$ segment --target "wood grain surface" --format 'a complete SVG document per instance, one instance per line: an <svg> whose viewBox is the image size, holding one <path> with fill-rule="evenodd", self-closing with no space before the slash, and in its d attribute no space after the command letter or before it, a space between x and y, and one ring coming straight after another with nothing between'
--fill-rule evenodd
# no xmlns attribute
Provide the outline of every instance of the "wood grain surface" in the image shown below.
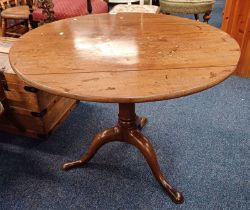
<svg viewBox="0 0 250 210"><path fill-rule="evenodd" d="M85 101L128 103L154 101L180 97L204 90L217 84L232 74L236 67L240 56L240 49L236 41L224 32L207 24L174 16L132 13L122 13L115 15L103 14L80 17L58 21L35 29L21 37L10 50L10 60L12 68L24 81L33 86L48 92L55 94Z"/></svg>
<svg viewBox="0 0 250 210"><path fill-rule="evenodd" d="M222 25L221 29L228 33L237 40L241 48L241 56L238 67L237 68L235 72L237 76L250 77L250 1L240 0L236 1L232 0L227 0L225 6L223 17Z"/></svg>

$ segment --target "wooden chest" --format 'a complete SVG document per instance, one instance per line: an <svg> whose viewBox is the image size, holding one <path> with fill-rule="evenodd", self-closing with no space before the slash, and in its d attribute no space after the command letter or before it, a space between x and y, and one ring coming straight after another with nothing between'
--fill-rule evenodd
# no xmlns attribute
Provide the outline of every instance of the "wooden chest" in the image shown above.
<svg viewBox="0 0 250 210"><path fill-rule="evenodd" d="M13 71L10 66L8 57L8 53L9 49L13 43L17 39L9 38L0 38L0 68L2 72L1 83L8 103L10 116L11 114L11 119L5 115L4 117L0 116L0 130L23 135L35 138L41 138L46 137L60 125L73 109L76 106L77 102L76 100L66 98L50 94L46 92L37 89L26 84L21 80L17 76ZM16 127L16 124L21 125Z"/></svg>

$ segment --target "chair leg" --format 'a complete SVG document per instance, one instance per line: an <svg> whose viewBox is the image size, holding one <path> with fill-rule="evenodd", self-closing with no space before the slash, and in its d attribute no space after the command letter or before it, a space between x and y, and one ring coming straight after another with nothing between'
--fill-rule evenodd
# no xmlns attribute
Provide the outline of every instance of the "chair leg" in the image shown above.
<svg viewBox="0 0 250 210"><path fill-rule="evenodd" d="M211 11L207 11L207 13L206 11L203 17L204 21L204 22L208 23L209 19L210 21L211 15L210 17Z"/></svg>
<svg viewBox="0 0 250 210"><path fill-rule="evenodd" d="M29 22L30 21L26 20L24 22L26 30L27 33L29 30Z"/></svg>
<svg viewBox="0 0 250 210"><path fill-rule="evenodd" d="M152 0L152 5L160 6L160 0Z"/></svg>
<svg viewBox="0 0 250 210"><path fill-rule="evenodd" d="M7 19L3 18L2 19L2 36L5 37L6 36L7 24Z"/></svg>
<svg viewBox="0 0 250 210"><path fill-rule="evenodd" d="M195 20L198 21L199 21L199 14L194 14Z"/></svg>

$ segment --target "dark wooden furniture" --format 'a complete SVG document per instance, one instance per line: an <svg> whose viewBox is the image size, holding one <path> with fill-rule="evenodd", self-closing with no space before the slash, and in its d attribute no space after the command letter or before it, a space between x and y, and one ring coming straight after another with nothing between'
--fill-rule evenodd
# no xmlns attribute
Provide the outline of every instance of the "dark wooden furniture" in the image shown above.
<svg viewBox="0 0 250 210"><path fill-rule="evenodd" d="M27 136L35 138L44 138L50 135L67 117L77 104L76 100L53 95L28 85L17 77L10 66L8 58L8 51L11 46L17 39L9 38L0 38L0 78L1 92L0 96L2 104L4 108L4 116L0 116L0 130L8 132Z"/></svg>
<svg viewBox="0 0 250 210"><path fill-rule="evenodd" d="M236 0L226 0L226 3L223 16L222 29L228 33L237 40L241 48L241 52L242 52L238 67L237 68L235 73L239 76L246 77L250 77L250 1L242 0L234 1Z"/></svg>
<svg viewBox="0 0 250 210"><path fill-rule="evenodd" d="M64 164L62 168L65 170L87 164L102 145L111 141L122 141L134 145L142 152L154 175L166 192L175 203L183 203L183 195L174 189L162 174L153 148L149 141L139 130L145 123L146 119L137 117L135 111L135 103L164 100L175 98L195 93L211 87L226 79L235 70L240 54L239 46L229 35L209 25L195 21L172 16L131 13L122 13L115 15L106 14L80 17L56 22L44 26L25 34L21 40L16 42L10 52L10 58L11 64L17 75L30 85L51 93L80 100L110 103L119 103L118 125L97 134L85 155L78 160Z"/></svg>

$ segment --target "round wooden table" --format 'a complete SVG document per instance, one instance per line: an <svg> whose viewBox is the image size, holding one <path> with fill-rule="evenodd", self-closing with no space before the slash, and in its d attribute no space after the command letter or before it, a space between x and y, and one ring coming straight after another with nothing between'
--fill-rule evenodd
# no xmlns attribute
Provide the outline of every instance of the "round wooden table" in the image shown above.
<svg viewBox="0 0 250 210"><path fill-rule="evenodd" d="M119 104L118 124L115 126L97 134L85 155L78 160L64 164L63 169L68 169L84 165L90 160L101 146L112 141L122 141L133 145L141 151L150 167L154 176L175 203L182 203L184 199L181 193L174 189L164 177L160 169L155 152L149 141L140 131L146 122L146 118L141 118L135 115L135 103L164 100L175 98L195 93L211 87L223 81L235 70L240 54L240 49L235 40L225 33L206 24L187 19L171 16L147 14L122 13L115 15L104 14L80 17L58 21L38 28L26 34L18 41L14 45L10 51L10 62L15 72L27 83L35 87L51 93L84 101L115 103Z"/></svg>

